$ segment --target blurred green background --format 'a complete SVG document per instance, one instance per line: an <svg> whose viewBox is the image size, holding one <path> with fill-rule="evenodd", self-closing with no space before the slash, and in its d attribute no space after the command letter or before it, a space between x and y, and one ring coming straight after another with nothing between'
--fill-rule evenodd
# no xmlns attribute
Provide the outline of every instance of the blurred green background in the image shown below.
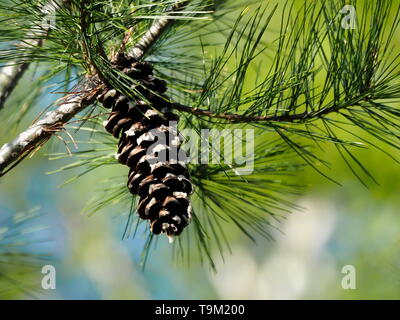
<svg viewBox="0 0 400 320"><path fill-rule="evenodd" d="M382 153L375 149L357 150L356 154L373 174L379 184L368 183L368 189L356 179L333 146L325 145L323 151L317 151L333 165L329 174L341 183L339 187L309 168L297 174L296 182L308 185L302 196L293 200L304 209L294 211L279 225L280 230L273 233L274 241L257 238L257 245L250 241L232 225L226 225L232 246L232 254L226 253L224 262L214 253L218 272L214 273L207 265L194 261L188 266L173 262L167 241L161 241L156 250L152 252L145 270L140 267L140 255L146 238L140 234L133 240L121 240L127 216L118 205L109 207L90 217L80 213L87 202L98 191L99 180L125 173L126 168L101 168L64 187L59 186L78 172L63 172L51 175L45 174L73 161L73 159L49 161L46 154L65 150L64 144L54 137L49 144L0 180L0 215L26 211L38 206L41 216L35 223L46 226L41 232L42 237L49 240L44 249L53 252L57 275L57 290L37 291L34 296L41 299L301 299L400 299L400 178L400 165ZM52 86L43 89L43 97L16 128L7 124L15 115L12 108L30 93L30 82L42 72L31 67L30 72L20 84L1 114L4 123L0 128L0 144L8 141L29 124L39 111L60 96L51 92ZM356 270L356 290L346 290L341 287L342 269L346 265L353 265ZM31 282L39 287L41 266L31 269ZM15 291L6 298L30 298L24 292ZM276 31L272 28L267 37L276 38ZM400 153L390 149L391 154L400 160ZM274 20L279 23L279 9ZM396 42L400 44L400 35L396 35ZM0 281L0 286L7 286L6 282ZM295 1L300 6L303 1Z"/></svg>

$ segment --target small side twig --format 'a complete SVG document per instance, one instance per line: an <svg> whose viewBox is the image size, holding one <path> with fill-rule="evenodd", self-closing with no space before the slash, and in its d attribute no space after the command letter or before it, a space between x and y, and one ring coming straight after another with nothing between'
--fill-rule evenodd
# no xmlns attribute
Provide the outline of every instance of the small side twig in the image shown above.
<svg viewBox="0 0 400 320"><path fill-rule="evenodd" d="M290 122L301 121L307 118L309 114L305 112L297 114L291 114L275 116L251 116L243 115L228 113L215 113L211 111L197 108L194 108L177 103L173 103L171 107L179 111L193 114L197 116L204 116L212 118L221 119L236 123L264 122Z"/></svg>

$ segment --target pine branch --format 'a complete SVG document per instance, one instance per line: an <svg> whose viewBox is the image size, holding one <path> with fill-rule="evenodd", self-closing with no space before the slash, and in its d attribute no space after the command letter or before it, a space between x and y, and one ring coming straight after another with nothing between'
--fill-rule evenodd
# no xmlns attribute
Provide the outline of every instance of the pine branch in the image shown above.
<svg viewBox="0 0 400 320"><path fill-rule="evenodd" d="M90 80L82 84L83 90L79 93L67 96L61 105L55 110L47 113L45 117L20 134L12 141L3 145L0 151L0 177L15 166L4 172L5 168L15 162L16 164L37 147L46 142L53 134L61 129L65 123L72 119L75 115L93 102L97 92Z"/></svg>
<svg viewBox="0 0 400 320"><path fill-rule="evenodd" d="M212 118L223 119L231 122L238 123L264 122L276 121L279 122L289 122L300 121L306 119L308 115L306 112L302 113L289 115L267 116L249 116L237 114L229 113L215 113L211 111L197 108L194 108L177 103L173 103L172 106L175 109L184 112L193 114L197 116L204 116Z"/></svg>
<svg viewBox="0 0 400 320"><path fill-rule="evenodd" d="M95 98L101 89L101 86L93 86L99 81L93 81L96 76L86 80L81 84L79 92L66 97L64 101L57 109L46 114L44 118L36 123L20 134L12 141L3 145L0 149L0 177L2 176L13 168L37 147L47 142L54 132L58 131L71 119L78 113L94 102ZM134 52L137 59L141 59L154 43L168 28L173 20L172 14L171 19L163 18L155 21L150 28L151 32L145 33L142 39L138 41L137 50ZM180 2L173 6L169 12L173 12L183 8L186 2Z"/></svg>

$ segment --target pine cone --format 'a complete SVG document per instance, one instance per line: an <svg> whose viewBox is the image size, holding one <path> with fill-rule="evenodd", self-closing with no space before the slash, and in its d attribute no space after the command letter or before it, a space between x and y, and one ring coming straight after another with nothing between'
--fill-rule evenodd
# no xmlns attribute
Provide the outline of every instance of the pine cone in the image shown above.
<svg viewBox="0 0 400 320"><path fill-rule="evenodd" d="M122 164L127 165L130 169L128 177L128 188L131 193L139 196L137 214L143 219L149 220L151 231L155 234L165 233L169 237L179 235L191 220L191 204L188 196L192 193L193 189L185 162L185 154L180 148L182 141L176 127L169 124L178 122L178 117L171 112L169 98L163 94L167 91L166 82L153 76L153 69L151 64L146 62L140 62L129 56L120 55L115 66L132 80L133 98L128 97L111 88L106 89L98 98L105 108L111 109L111 113L104 125L106 130L119 140L116 158Z"/></svg>

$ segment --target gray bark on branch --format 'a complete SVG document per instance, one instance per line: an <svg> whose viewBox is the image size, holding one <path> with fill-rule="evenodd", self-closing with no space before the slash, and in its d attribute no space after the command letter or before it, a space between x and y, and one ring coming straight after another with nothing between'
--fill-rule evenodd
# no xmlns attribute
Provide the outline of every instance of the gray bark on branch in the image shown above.
<svg viewBox="0 0 400 320"><path fill-rule="evenodd" d="M93 88L93 80L87 80L82 83L79 93L68 95L57 109L46 114L44 118L40 120L21 133L12 141L3 145L0 149L0 177L9 171L33 150L44 143L56 132L62 129L63 125L86 107L94 102L100 90L99 86ZM168 28L173 20L173 14L170 18L162 18L154 22L149 31L144 34L130 53L135 55L136 59L141 59L143 56ZM188 1L180 1L168 11L172 14L181 9L186 5Z"/></svg>

